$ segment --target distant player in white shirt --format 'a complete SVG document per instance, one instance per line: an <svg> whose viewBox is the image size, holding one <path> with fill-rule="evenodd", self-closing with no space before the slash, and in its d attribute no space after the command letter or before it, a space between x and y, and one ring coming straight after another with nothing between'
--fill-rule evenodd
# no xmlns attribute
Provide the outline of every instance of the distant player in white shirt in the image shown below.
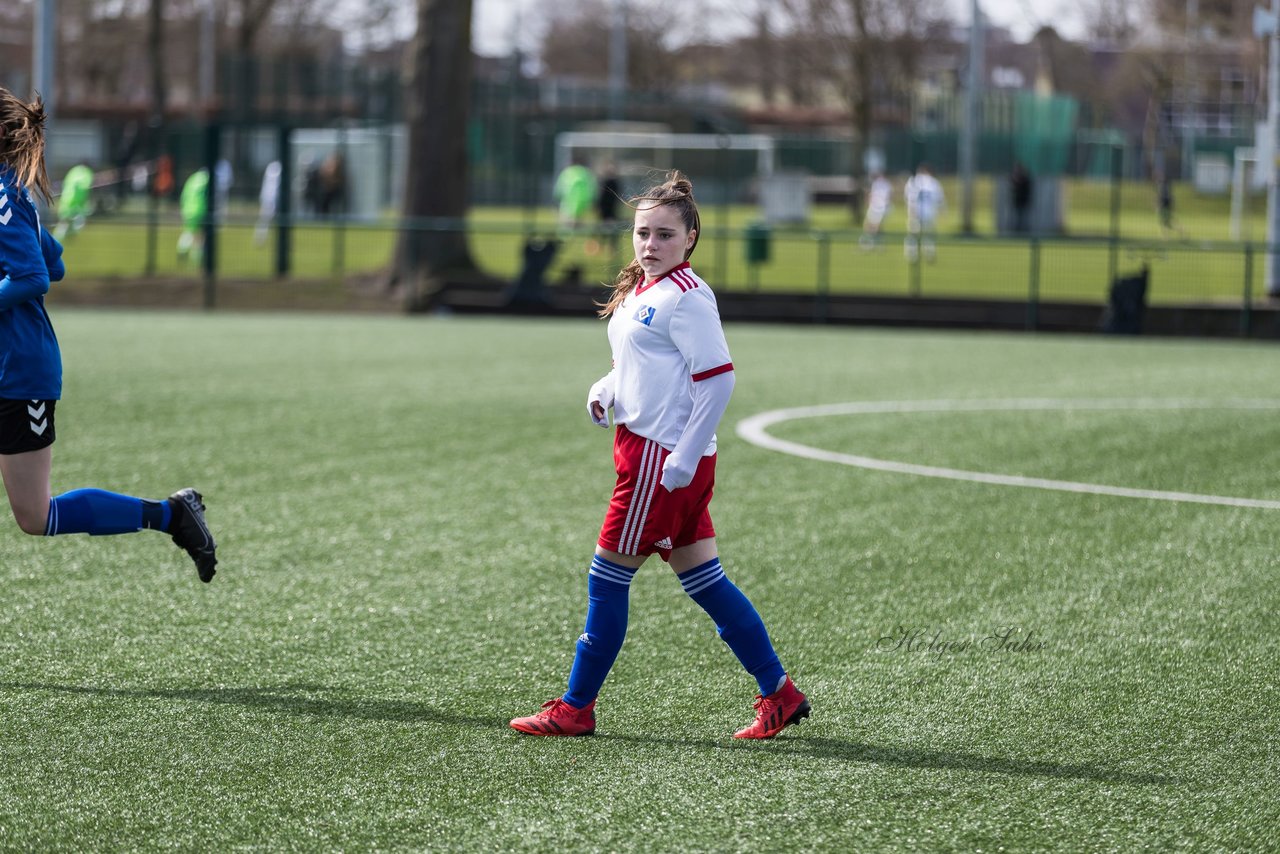
<svg viewBox="0 0 1280 854"><path fill-rule="evenodd" d="M266 241L270 227L275 218L278 205L282 172L282 164L276 159L267 164L264 171L259 193L260 207L259 215L255 230L254 239L255 245L262 246Z"/></svg>
<svg viewBox="0 0 1280 854"><path fill-rule="evenodd" d="M864 230L859 244L865 251L879 247L879 237L884 221L891 209L892 185L888 178L882 173L876 172L873 176L868 195L868 202L864 222Z"/></svg>
<svg viewBox="0 0 1280 854"><path fill-rule="evenodd" d="M932 174L927 164L921 163L914 175L906 183L904 191L908 214L908 234L905 241L905 251L907 259L914 262L922 250L927 261L934 261L936 256L935 244L938 218L946 203L942 186Z"/></svg>
<svg viewBox="0 0 1280 854"><path fill-rule="evenodd" d="M759 686L755 722L734 734L739 738L770 738L809 714L809 703L782 668L758 612L722 570L708 506L713 492L716 461L716 430L734 387L733 367L713 292L688 263L699 237L700 220L690 181L678 172L671 172L666 182L631 200L635 210L633 238L636 259L621 272L601 315L610 317L608 334L615 367L589 390L587 409L595 424L608 428L610 407L616 424L614 453L617 481L589 570L587 626L578 641L567 691L534 715L513 720L510 726L529 735L589 735L595 731L594 701L621 648L626 631L630 583L639 567L655 552L670 564L685 591L714 619L718 632Z"/></svg>

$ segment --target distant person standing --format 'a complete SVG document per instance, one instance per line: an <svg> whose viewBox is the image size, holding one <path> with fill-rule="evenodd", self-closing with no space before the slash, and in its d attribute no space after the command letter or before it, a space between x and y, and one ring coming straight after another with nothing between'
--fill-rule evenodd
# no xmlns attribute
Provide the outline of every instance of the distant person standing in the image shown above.
<svg viewBox="0 0 1280 854"><path fill-rule="evenodd" d="M347 212L348 189L345 159L339 152L332 152L320 165L318 176L319 186L317 206L317 212L322 216L341 215Z"/></svg>
<svg viewBox="0 0 1280 854"><path fill-rule="evenodd" d="M266 241L269 228L275 218L278 205L282 172L282 164L278 161L272 160L264 170L259 196L260 208L254 236L255 244L261 247Z"/></svg>
<svg viewBox="0 0 1280 854"><path fill-rule="evenodd" d="M214 171L215 193L215 200L214 215L220 222L224 219L228 211L229 195L234 182L234 174L232 165L228 159L222 158L217 161Z"/></svg>
<svg viewBox="0 0 1280 854"><path fill-rule="evenodd" d="M70 235L76 234L84 227L90 206L90 195L94 178L93 170L85 163L78 163L70 168L64 178L58 205L58 224L55 230L55 236L60 240L64 240Z"/></svg>
<svg viewBox="0 0 1280 854"><path fill-rule="evenodd" d="M883 173L877 172L873 175L868 195L868 203L863 225L863 233L860 239L860 246L865 252L880 247L880 235L884 221L891 209L892 183Z"/></svg>
<svg viewBox="0 0 1280 854"><path fill-rule="evenodd" d="M1167 174L1162 173L1157 176L1157 199L1160 224L1163 236L1167 237L1175 231L1179 237L1185 237L1185 231L1177 224L1174 214L1174 200L1172 184Z"/></svg>
<svg viewBox="0 0 1280 854"><path fill-rule="evenodd" d="M198 262L203 258L204 226L208 208L207 198L209 179L208 169L201 168L192 174L183 185L179 203L182 227L177 246L178 258L185 259L189 257Z"/></svg>
<svg viewBox="0 0 1280 854"><path fill-rule="evenodd" d="M560 173L553 188L553 195L559 206L559 223L562 234L574 233L580 231L597 196L597 180L580 156L575 156L574 161Z"/></svg>
<svg viewBox="0 0 1280 854"><path fill-rule="evenodd" d="M932 174L928 164L921 163L914 174L906 183L904 193L908 215L908 234L905 241L905 251L908 261L915 262L922 251L926 260L933 262L936 258L937 220L945 204L945 199L942 186Z"/></svg>
<svg viewBox="0 0 1280 854"><path fill-rule="evenodd" d="M1013 228L1015 233L1028 233L1031 229L1031 207L1033 196L1033 181L1029 172L1020 161L1015 161L1010 177L1010 199L1013 216Z"/></svg>
<svg viewBox="0 0 1280 854"><path fill-rule="evenodd" d="M613 162L606 162L601 170L595 203L598 220L598 230L602 241L611 256L615 255L617 250L616 244L619 230L618 207L621 197L621 185ZM588 250L592 255L599 251L600 243L588 244Z"/></svg>

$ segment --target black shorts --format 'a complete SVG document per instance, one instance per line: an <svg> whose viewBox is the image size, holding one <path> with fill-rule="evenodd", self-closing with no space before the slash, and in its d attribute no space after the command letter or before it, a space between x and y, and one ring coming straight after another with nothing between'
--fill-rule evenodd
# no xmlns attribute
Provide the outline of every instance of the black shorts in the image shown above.
<svg viewBox="0 0 1280 854"><path fill-rule="evenodd" d="M0 454L9 455L38 450L50 446L55 440L54 412L57 400L20 400L0 399Z"/></svg>

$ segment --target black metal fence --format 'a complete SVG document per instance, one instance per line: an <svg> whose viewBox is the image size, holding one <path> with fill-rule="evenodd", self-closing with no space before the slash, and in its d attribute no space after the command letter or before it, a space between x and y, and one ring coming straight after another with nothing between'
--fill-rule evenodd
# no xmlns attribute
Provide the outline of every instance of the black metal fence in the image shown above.
<svg viewBox="0 0 1280 854"><path fill-rule="evenodd" d="M887 233L870 245L853 229L720 227L709 215L693 261L698 273L718 290L816 294L858 294L931 298L958 298L1105 303L1112 280L1145 267L1150 270L1150 303L1248 305L1266 300L1264 244L1026 236L1021 238L960 237L944 234L922 241L902 233ZM201 234L211 237L212 257L204 258L200 238L180 252L181 226L170 217L116 217L91 220L83 231L65 237L69 289L81 282L112 280L205 280L215 287L219 281L286 281L293 287L374 276L389 269L398 235L417 230L465 232L478 265L496 278L510 281L519 275L526 243L532 239L557 241L556 257L546 273L547 285L608 283L632 254L628 232L559 234L546 217L489 219L481 209L466 221L360 221L342 218L265 222L233 218L208 224Z"/></svg>

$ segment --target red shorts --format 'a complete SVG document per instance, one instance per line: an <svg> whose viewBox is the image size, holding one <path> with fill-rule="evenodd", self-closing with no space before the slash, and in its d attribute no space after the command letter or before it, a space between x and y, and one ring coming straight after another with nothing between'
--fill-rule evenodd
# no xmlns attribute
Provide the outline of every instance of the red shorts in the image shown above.
<svg viewBox="0 0 1280 854"><path fill-rule="evenodd" d="M618 478L598 541L602 548L621 554L639 556L657 553L666 561L672 550L715 536L708 506L713 493L716 455L702 457L689 486L670 492L660 484L663 463L670 453L657 443L632 433L623 425L618 425L615 435L614 456Z"/></svg>

